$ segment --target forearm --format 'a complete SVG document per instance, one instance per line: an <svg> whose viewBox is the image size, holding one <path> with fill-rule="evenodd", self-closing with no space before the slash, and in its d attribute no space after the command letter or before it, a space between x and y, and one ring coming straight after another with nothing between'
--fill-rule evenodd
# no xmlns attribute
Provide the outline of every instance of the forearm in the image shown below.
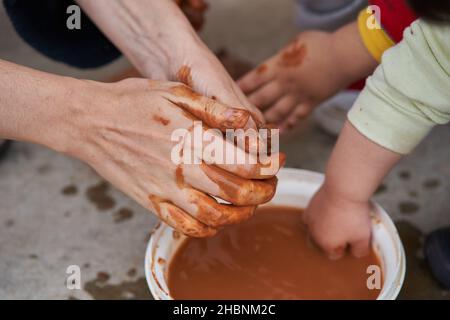
<svg viewBox="0 0 450 320"><path fill-rule="evenodd" d="M132 0L119 0L115 1L105 0L77 0L83 9L116 46L124 53L137 69L147 77L154 79L172 79L179 68L174 61L178 57L182 56L187 47L193 43L200 44L201 42L196 33L182 12L172 0L152 0L148 1Z"/></svg>
<svg viewBox="0 0 450 320"><path fill-rule="evenodd" d="M332 47L333 49L331 53L335 56L334 61L336 61L335 69L338 69L342 79L341 81L346 85L365 78L373 73L378 64L376 60L370 55L363 42L359 33L357 22L352 22L339 29L332 34Z"/></svg>
<svg viewBox="0 0 450 320"><path fill-rule="evenodd" d="M334 149L326 170L326 176L325 189L329 192L329 196L345 201L360 202L365 202L370 199L383 179L394 165L401 159L401 155L388 150L376 144L369 140L361 134L347 121Z"/></svg>
<svg viewBox="0 0 450 320"><path fill-rule="evenodd" d="M78 85L82 81L70 78L53 75L0 60L0 138L27 141L42 144L62 152L67 152L67 146L74 145L68 141L76 132L69 130L70 126L66 126L66 122L71 118L71 110L69 106L77 103L75 97Z"/></svg>

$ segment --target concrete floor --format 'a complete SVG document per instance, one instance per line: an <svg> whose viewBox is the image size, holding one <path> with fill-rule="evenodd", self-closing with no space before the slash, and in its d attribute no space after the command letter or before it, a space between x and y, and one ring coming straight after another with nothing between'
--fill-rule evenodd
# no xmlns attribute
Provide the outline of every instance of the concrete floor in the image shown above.
<svg viewBox="0 0 450 320"><path fill-rule="evenodd" d="M92 169L81 163L36 145L15 142L9 154L0 164L0 299L58 299L151 298L145 282L143 265L144 253L151 229L156 222L154 217L121 193L103 182ZM440 289L431 276L421 256L422 235L441 226L450 225L449 200L450 182L450 149L443 143L450 140L450 126L437 128L414 154L404 160L388 177L376 197L397 222L408 255L408 272L401 298L450 298L450 293ZM295 34L293 1L289 0L226 0L210 0L211 5L206 28L201 35L214 51L223 48L235 56L255 64L272 54ZM53 62L39 55L17 38L0 8L0 58L57 73L95 79L104 79L126 68L128 63L123 59L101 70L81 71ZM310 120L282 140L282 148L287 154L287 166L322 171L335 139L324 133ZM67 268L70 264L81 267L82 290L70 290L66 288Z"/></svg>

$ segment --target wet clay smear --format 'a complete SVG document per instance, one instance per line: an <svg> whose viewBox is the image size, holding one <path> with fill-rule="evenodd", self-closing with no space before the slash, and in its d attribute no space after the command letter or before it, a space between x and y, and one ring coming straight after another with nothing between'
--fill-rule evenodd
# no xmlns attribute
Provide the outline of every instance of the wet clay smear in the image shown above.
<svg viewBox="0 0 450 320"><path fill-rule="evenodd" d="M180 247L169 264L168 283L171 296L176 299L377 299L380 289L367 289L368 272L367 267L381 264L373 251L368 257L358 259L348 255L338 261L331 261L309 241L306 231L301 222L301 209L272 206L259 208L255 216L244 223L225 228L214 237L198 239L189 238Z"/></svg>
<svg viewBox="0 0 450 320"><path fill-rule="evenodd" d="M65 187L61 190L61 191L63 195L69 196L76 195L78 191L78 188L74 185L69 185Z"/></svg>
<svg viewBox="0 0 450 320"><path fill-rule="evenodd" d="M96 206L99 211L103 211L111 209L115 206L115 201L108 193L110 187L108 183L104 181L100 181L99 183L88 188L86 192L86 195L89 201Z"/></svg>

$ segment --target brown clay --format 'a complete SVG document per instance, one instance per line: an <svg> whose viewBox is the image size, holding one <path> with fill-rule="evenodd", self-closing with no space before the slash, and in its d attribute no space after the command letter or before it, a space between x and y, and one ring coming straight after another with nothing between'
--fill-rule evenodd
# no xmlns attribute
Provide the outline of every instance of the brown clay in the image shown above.
<svg viewBox="0 0 450 320"><path fill-rule="evenodd" d="M349 254L336 261L329 260L317 247L312 244L301 221L302 210L292 207L260 207L254 217L240 224L223 229L214 238L200 239L186 239L169 263L168 276L168 284L170 295L176 299L375 299L381 293L379 289L368 289L367 284L368 277L367 268L372 265L380 266L380 262L374 252L363 258L355 258Z"/></svg>
<svg viewBox="0 0 450 320"><path fill-rule="evenodd" d="M181 82L190 87L192 87L193 82L192 81L191 72L191 68L185 65L183 65L178 71L176 75L176 79L180 82Z"/></svg>
<svg viewBox="0 0 450 320"><path fill-rule="evenodd" d="M307 53L307 49L305 45L300 42L296 41L295 41L289 45L281 54L281 56L279 61L279 65L283 67L295 67L300 65L303 61Z"/></svg>

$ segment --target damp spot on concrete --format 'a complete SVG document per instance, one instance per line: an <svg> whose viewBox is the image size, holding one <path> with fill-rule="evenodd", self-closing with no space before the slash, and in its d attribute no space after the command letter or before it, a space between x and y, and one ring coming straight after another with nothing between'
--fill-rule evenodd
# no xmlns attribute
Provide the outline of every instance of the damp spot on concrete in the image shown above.
<svg viewBox="0 0 450 320"><path fill-rule="evenodd" d="M90 263L84 263L83 266L83 268L90 268L91 264L90 266Z"/></svg>
<svg viewBox="0 0 450 320"><path fill-rule="evenodd" d="M436 188L440 186L441 184L441 182L437 179L433 179L433 178L431 179L427 179L423 184L424 189L431 190Z"/></svg>
<svg viewBox="0 0 450 320"><path fill-rule="evenodd" d="M78 192L78 188L74 185L66 185L61 191L62 194L68 196L72 196L77 194Z"/></svg>
<svg viewBox="0 0 450 320"><path fill-rule="evenodd" d="M419 194L418 193L417 191L410 191L409 194L409 196L413 198L417 198Z"/></svg>
<svg viewBox="0 0 450 320"><path fill-rule="evenodd" d="M28 258L29 257L31 259L35 260L39 258L37 254L29 254Z"/></svg>
<svg viewBox="0 0 450 320"><path fill-rule="evenodd" d="M50 172L51 170L51 165L49 164L44 164L40 166L39 166L37 170L39 174L46 174Z"/></svg>
<svg viewBox="0 0 450 320"><path fill-rule="evenodd" d="M404 180L408 180L412 177L411 176L410 172L406 170L403 170L399 172L399 177Z"/></svg>
<svg viewBox="0 0 450 320"><path fill-rule="evenodd" d="M423 242L423 234L416 226L406 221L397 221L396 226L398 230L404 246L406 255L406 275L403 286L398 299L450 299L450 291L444 290L441 287L433 277L429 267L426 262L419 253L423 250L422 246Z"/></svg>
<svg viewBox="0 0 450 320"><path fill-rule="evenodd" d="M96 206L99 211L103 211L111 209L115 206L115 201L108 193L111 186L105 181L100 181L100 182L88 188L86 192L86 195L89 201Z"/></svg>
<svg viewBox="0 0 450 320"><path fill-rule="evenodd" d="M84 290L91 295L94 299L101 300L135 299L139 299L146 300L153 299L149 291L146 280L143 276L137 279L130 281L124 281L118 284L108 284L100 282L96 279L86 282Z"/></svg>
<svg viewBox="0 0 450 320"><path fill-rule="evenodd" d="M376 194L378 195L379 194L385 193L387 190L387 186L385 184L381 184L377 189L375 193Z"/></svg>
<svg viewBox="0 0 450 320"><path fill-rule="evenodd" d="M5 226L8 228L10 228L14 226L15 225L15 221L12 219L7 219L5 222Z"/></svg>
<svg viewBox="0 0 450 320"><path fill-rule="evenodd" d="M96 281L98 281L100 283L105 283L110 279L110 275L107 272L101 271L97 273L97 276Z"/></svg>
<svg viewBox="0 0 450 320"><path fill-rule="evenodd" d="M114 215L114 221L115 223L119 223L123 222L132 218L134 213L133 212L131 209L127 208L122 208L115 212Z"/></svg>
<svg viewBox="0 0 450 320"><path fill-rule="evenodd" d="M409 201L399 202L399 209L402 214L412 214L417 212L420 208L420 207L417 203Z"/></svg>
<svg viewBox="0 0 450 320"><path fill-rule="evenodd" d="M127 272L127 276L132 278L136 276L137 272L137 269L135 268L130 268Z"/></svg>
<svg viewBox="0 0 450 320"><path fill-rule="evenodd" d="M79 300L79 299L71 295L70 296L69 295L67 299L70 300Z"/></svg>

